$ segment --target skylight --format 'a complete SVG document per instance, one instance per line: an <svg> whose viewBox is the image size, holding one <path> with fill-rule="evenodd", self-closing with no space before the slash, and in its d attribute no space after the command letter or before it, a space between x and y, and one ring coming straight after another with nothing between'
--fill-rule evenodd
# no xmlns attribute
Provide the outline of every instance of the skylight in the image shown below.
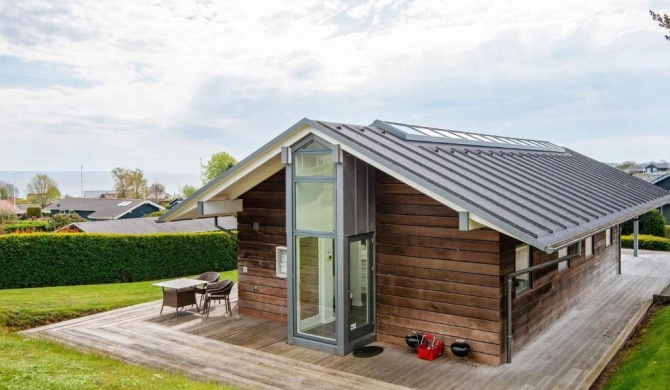
<svg viewBox="0 0 670 390"><path fill-rule="evenodd" d="M122 202L118 204L117 203L117 207L124 207L129 205L133 202L131 201L124 201Z"/></svg>
<svg viewBox="0 0 670 390"><path fill-rule="evenodd" d="M379 127L403 139L415 141L421 141L439 143L469 145L502 148L530 150L557 151L564 151L564 149L550 142L544 141L491 135L446 129L442 129L376 120L372 125Z"/></svg>

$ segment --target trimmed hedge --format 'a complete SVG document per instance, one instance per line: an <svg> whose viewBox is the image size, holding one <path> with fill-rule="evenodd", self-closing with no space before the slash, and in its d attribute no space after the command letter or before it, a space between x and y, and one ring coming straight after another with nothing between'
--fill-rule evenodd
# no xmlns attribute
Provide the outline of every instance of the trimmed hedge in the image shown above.
<svg viewBox="0 0 670 390"><path fill-rule="evenodd" d="M639 235L651 235L659 237L666 237L665 220L659 210L651 210L639 217ZM628 235L633 234L633 221L631 220L623 224L621 228L622 230L622 235Z"/></svg>
<svg viewBox="0 0 670 390"><path fill-rule="evenodd" d="M47 221L21 221L10 224L6 224L4 227L5 233L11 233L19 231L43 232L47 231L48 223Z"/></svg>
<svg viewBox="0 0 670 390"><path fill-rule="evenodd" d="M639 249L653 250L658 251L670 251L670 239L666 238L653 236L649 235L639 235ZM633 248L633 235L627 236L621 236L621 244L623 248Z"/></svg>
<svg viewBox="0 0 670 390"><path fill-rule="evenodd" d="M91 284L152 280L198 274L207 271L224 271L237 269L237 244L236 237L223 232L208 233L154 234L148 235L92 234L59 234L39 233L27 235L10 235L0 236L0 289L13 288Z"/></svg>

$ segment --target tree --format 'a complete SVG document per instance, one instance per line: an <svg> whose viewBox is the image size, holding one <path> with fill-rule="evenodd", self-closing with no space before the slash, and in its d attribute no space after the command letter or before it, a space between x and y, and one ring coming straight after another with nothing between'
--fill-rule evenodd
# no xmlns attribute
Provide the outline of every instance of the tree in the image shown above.
<svg viewBox="0 0 670 390"><path fill-rule="evenodd" d="M53 230L61 228L75 222L86 222L87 220L83 218L79 215L75 213L59 213L54 215L48 219L47 230Z"/></svg>
<svg viewBox="0 0 670 390"><path fill-rule="evenodd" d="M184 185L186 186L182 187L182 194L184 197L188 197L195 193L197 190L195 186L189 185Z"/></svg>
<svg viewBox="0 0 670 390"><path fill-rule="evenodd" d="M4 224L13 222L17 220L18 219L16 213L11 210L1 209L0 210L0 227ZM2 232L1 228L0 230L0 234Z"/></svg>
<svg viewBox="0 0 670 390"><path fill-rule="evenodd" d="M45 174L36 174L31 180L27 186L28 197L30 201L39 204L42 208L51 201L60 199L61 195L59 188L58 190L57 182Z"/></svg>
<svg viewBox="0 0 670 390"><path fill-rule="evenodd" d="M8 199L11 197L17 196L19 193L18 189L15 188L13 184L2 181L0 181L0 199Z"/></svg>
<svg viewBox="0 0 670 390"><path fill-rule="evenodd" d="M156 182L149 187L149 194L151 199L156 203L158 203L160 197L161 198L165 193L165 186L157 182Z"/></svg>
<svg viewBox="0 0 670 390"><path fill-rule="evenodd" d="M651 235L661 237L665 237L665 220L662 214L657 210L652 210L639 217L639 234ZM633 234L634 227L633 225L633 221L629 221L622 225L622 235L628 235Z"/></svg>
<svg viewBox="0 0 670 390"><path fill-rule="evenodd" d="M663 15L655 13L654 11L650 10L650 14L653 20L657 21L660 27L665 28L670 34L670 17L666 14ZM669 42L670 40L670 35L666 35L665 37Z"/></svg>
<svg viewBox="0 0 670 390"><path fill-rule="evenodd" d="M126 198L141 199L146 197L147 191L147 182L141 169L137 169L133 170L118 167L112 170L112 174L115 184L114 184L117 195L117 198Z"/></svg>
<svg viewBox="0 0 670 390"><path fill-rule="evenodd" d="M620 170L625 170L636 164L636 162L634 161L625 161L621 163L616 165L615 167Z"/></svg>
<svg viewBox="0 0 670 390"><path fill-rule="evenodd" d="M209 182L236 164L237 164L237 160L226 152L220 152L212 155L210 159L207 163L204 168L205 168L203 179L203 185Z"/></svg>

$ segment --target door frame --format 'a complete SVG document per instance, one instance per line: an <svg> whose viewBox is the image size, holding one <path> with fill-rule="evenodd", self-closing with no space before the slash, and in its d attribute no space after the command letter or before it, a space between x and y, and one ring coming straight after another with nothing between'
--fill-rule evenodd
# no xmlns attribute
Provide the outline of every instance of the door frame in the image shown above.
<svg viewBox="0 0 670 390"><path fill-rule="evenodd" d="M350 276L351 265L350 252L350 247L351 243L369 240L369 245L367 249L368 262L367 265L368 274L367 281L367 295L366 297L368 308L369 321L363 326L351 331L349 323L349 310L346 310L345 323L348 344L356 343L360 339L370 334L375 332L376 318L375 264L375 246L374 233L366 233L347 237L346 242L346 247L344 248L345 264L345 291L347 295L346 305L349 309L350 299L349 294L351 293Z"/></svg>

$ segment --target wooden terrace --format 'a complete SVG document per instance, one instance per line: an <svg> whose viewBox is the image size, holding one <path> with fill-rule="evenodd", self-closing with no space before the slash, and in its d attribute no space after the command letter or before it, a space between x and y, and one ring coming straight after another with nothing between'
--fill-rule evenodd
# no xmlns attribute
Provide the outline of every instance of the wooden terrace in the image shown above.
<svg viewBox="0 0 670 390"><path fill-rule="evenodd" d="M444 357L432 362L421 360L405 349L381 343L386 348L382 354L369 358L357 358L352 355L342 357L286 344L286 327L271 321L238 316L235 309L232 317L223 315L223 305L215 306L209 318L202 318L194 308L175 317L171 310L159 317L160 301L143 304L30 330L24 333L58 341L78 348L102 352L129 362L186 374L198 379L228 383L241 388L304 389L405 389L565 389L588 388L642 317L652 301L652 295L660 292L670 283L670 254L642 251L637 259L632 257L632 251L622 250L623 275L618 276L574 306L514 356L512 364L499 366L470 365ZM230 297L236 307L236 289Z"/></svg>

